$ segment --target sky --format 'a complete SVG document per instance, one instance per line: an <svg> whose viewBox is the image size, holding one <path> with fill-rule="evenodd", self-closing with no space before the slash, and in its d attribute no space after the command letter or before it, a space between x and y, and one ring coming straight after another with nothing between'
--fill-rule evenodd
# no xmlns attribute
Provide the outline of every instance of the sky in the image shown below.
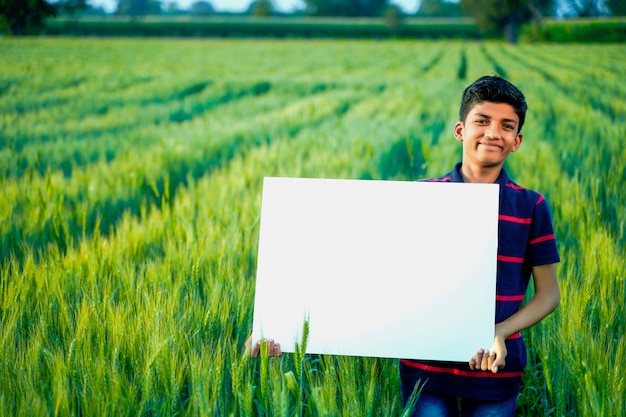
<svg viewBox="0 0 626 417"><path fill-rule="evenodd" d="M208 0L217 11L230 12L241 12L247 10L253 0ZM289 12L303 8L304 1L300 0L272 0L277 10L285 12ZM421 0L391 0L391 3L397 5L407 13L415 13ZM88 3L94 6L101 6L108 12L113 12L117 4L117 0L88 0ZM178 4L181 9L185 9L198 0L173 0Z"/></svg>

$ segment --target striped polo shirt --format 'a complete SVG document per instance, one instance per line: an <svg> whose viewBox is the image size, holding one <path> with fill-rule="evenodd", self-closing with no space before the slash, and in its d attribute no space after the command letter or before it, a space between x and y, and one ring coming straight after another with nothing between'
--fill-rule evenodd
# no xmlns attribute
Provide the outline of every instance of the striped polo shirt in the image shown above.
<svg viewBox="0 0 626 417"><path fill-rule="evenodd" d="M534 266L558 263L560 259L557 248L548 204L541 194L518 185L511 180L503 168L496 182L500 185L499 202L496 297L496 312L495 323L505 320L519 309L524 298ZM522 374L527 361L525 344L520 333L516 333L505 340L508 353L506 359L506 367L497 373L470 370L467 362L420 361L400 359L400 375L402 384L411 389L417 381L426 382L423 391L484 400L503 400L515 396L519 391ZM439 178L426 180L437 182L463 182L460 162L451 172Z"/></svg>

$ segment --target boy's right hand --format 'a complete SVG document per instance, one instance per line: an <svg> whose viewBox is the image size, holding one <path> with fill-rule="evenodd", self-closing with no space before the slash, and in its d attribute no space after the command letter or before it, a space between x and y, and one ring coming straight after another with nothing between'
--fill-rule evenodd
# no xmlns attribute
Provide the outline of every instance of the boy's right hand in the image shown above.
<svg viewBox="0 0 626 417"><path fill-rule="evenodd" d="M275 356L278 357L282 355L280 344L276 343L273 339L263 339L256 342L254 346L252 346L252 337L251 335L245 343L246 351L250 353L251 357L256 358L259 354L261 350L261 343L267 344L268 350L268 356L273 357Z"/></svg>
<svg viewBox="0 0 626 417"><path fill-rule="evenodd" d="M489 371L496 373L501 369L505 367L505 359L508 353L503 336L495 335L494 345L491 350L485 349L479 349L476 355L475 355L470 359L469 364L470 369L480 371Z"/></svg>

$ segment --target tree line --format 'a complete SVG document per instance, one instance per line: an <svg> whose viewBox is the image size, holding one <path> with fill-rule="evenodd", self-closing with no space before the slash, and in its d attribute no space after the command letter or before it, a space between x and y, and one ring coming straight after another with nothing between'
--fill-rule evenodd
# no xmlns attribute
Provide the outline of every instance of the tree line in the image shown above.
<svg viewBox="0 0 626 417"><path fill-rule="evenodd" d="M510 42L516 42L518 30L522 25L557 15L583 17L609 15L626 16L626 0L422 0L419 8L414 16L425 17L457 17L466 16L473 17L479 29L484 33L491 36L503 36ZM73 16L89 14L109 14L102 9L91 6L87 0L0 0L0 32L4 31L16 35L34 34L43 27L47 18L60 15ZM317 17L383 17L391 25L397 25L407 14L389 0L303 0L303 7L289 15ZM180 10L175 0L118 0L113 14L138 19L146 15L158 15L189 14L203 16L218 14L210 0L196 0L187 10ZM277 11L272 0L252 0L245 14L258 17L286 15Z"/></svg>

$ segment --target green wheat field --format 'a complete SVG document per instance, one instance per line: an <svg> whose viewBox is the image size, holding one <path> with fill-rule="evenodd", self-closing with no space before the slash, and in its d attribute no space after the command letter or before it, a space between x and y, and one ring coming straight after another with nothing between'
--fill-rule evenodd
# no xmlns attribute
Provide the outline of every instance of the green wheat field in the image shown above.
<svg viewBox="0 0 626 417"><path fill-rule="evenodd" d="M280 358L249 358L243 344L251 332L262 182L264 176L407 180L444 174L461 158L461 148L452 135L462 89L479 76L499 73L523 89L530 105L521 149L509 158L506 169L519 184L541 191L551 204L562 262L558 268L562 297L560 308L539 325L525 332L530 357L518 403L520 416L621 416L626 408L626 265L625 261L626 177L626 45L510 45L494 42L433 41L231 40L30 38L0 40L0 416L176 416L403 416L396 359L285 354Z"/></svg>

